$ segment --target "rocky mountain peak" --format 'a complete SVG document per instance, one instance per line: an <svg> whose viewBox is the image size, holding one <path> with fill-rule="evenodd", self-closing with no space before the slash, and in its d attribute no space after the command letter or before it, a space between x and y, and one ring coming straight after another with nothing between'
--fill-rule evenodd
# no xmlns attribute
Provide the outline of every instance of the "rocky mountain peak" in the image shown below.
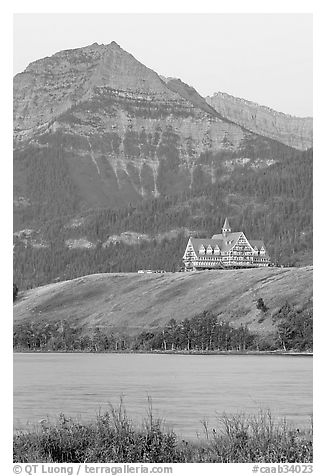
<svg viewBox="0 0 326 476"><path fill-rule="evenodd" d="M110 44L110 46L114 47L121 48L119 44L114 41L113 40Z"/></svg>
<svg viewBox="0 0 326 476"><path fill-rule="evenodd" d="M100 50L100 56L96 70L93 74L92 80L93 86L103 86L121 90L128 90L137 92L150 94L156 96L163 96L172 99L177 99L176 95L171 93L162 81L156 72L148 68L136 59L132 55L121 48L117 43L113 41L108 45L103 45L103 49Z"/></svg>
<svg viewBox="0 0 326 476"><path fill-rule="evenodd" d="M51 56L35 61L28 66L23 73L17 74L14 78L14 121L15 139L19 141L30 138L36 131L45 127L57 117L81 101L91 98L96 88L118 91L123 91L127 94L145 96L147 100L176 101L187 103L188 107L193 106L170 89L166 85L156 73L142 64L113 41L107 45L100 45L96 43L85 47L61 51Z"/></svg>

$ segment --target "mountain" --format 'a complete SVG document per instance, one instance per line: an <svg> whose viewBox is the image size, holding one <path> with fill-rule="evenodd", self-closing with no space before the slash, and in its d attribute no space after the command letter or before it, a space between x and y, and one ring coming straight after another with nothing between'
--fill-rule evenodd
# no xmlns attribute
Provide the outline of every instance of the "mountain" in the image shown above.
<svg viewBox="0 0 326 476"><path fill-rule="evenodd" d="M278 112L272 109L241 98L234 97L225 93L219 92L210 97L206 97L206 102L224 117L244 127L253 132L272 138L289 146L302 150L306 150L313 147L313 121L312 117L307 117L301 118Z"/></svg>
<svg viewBox="0 0 326 476"><path fill-rule="evenodd" d="M70 215L84 210L107 207L121 207L148 197L166 196L188 190L201 184L218 182L233 166L266 167L286 156L295 154L293 149L262 136L254 134L221 116L192 88L173 80L166 83L156 73L140 63L114 42L108 45L94 44L88 47L64 51L30 64L25 71L14 77L14 184L15 230L65 214Z"/></svg>
<svg viewBox="0 0 326 476"><path fill-rule="evenodd" d="M19 298L14 305L14 324L27 320L34 322L58 322L69 318L69 323L89 330L97 327L112 331L123 331L129 334L159 328L166 324L172 317L179 322L184 319L189 319L205 310L209 310L219 315L220 319L238 326L242 324L247 325L250 330L263 334L274 330L272 315L276 312L287 302L299 308L309 305L311 308L312 290L312 267L298 268L264 268L252 270L230 270L226 272L174 273L143 275L130 273L122 274L98 274L86 276L69 281L47 285L19 294ZM269 310L262 319L262 312L257 308L257 301L261 297Z"/></svg>
<svg viewBox="0 0 326 476"><path fill-rule="evenodd" d="M162 77L141 63L113 41L109 46L95 44L81 48L62 51L34 62L14 78L14 276L20 290L91 273L135 271L140 268L162 268L168 271L177 271L188 235L210 236L219 231L225 216L229 216L232 228L242 230L253 239L264 239L273 261L288 265L306 265L312 263L312 149L302 151L269 137L271 129L262 136L210 105L196 90L179 79Z"/></svg>

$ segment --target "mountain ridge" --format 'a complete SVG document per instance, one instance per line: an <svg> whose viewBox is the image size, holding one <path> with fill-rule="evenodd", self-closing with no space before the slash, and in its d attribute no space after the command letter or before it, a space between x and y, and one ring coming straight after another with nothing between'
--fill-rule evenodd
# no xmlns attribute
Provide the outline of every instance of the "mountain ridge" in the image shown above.
<svg viewBox="0 0 326 476"><path fill-rule="evenodd" d="M54 115L45 114L47 121L35 124L39 127L44 127L62 113L80 101L92 95L94 87L107 86L114 88L118 86L122 89L145 91L153 93L149 83L142 79L135 84L135 80L142 70L151 76L150 81L155 85L156 93L160 92L162 96L172 100L185 100L184 105L197 107L206 113L215 115L223 120L230 121L252 132L272 138L299 149L304 150L312 146L312 117L300 117L276 111L271 108L242 98L238 98L227 93L219 92L205 98L199 94L193 87L186 84L180 79L160 76L153 70L145 66L132 55L120 47L117 42L113 41L108 45L94 43L88 46L60 51L51 56L34 61L28 65L26 69L14 76L14 93L19 89L19 83L24 83L26 76L44 76L44 70L48 73L53 67L53 63L61 62L61 75L67 70L67 59L75 63L75 70L78 71L78 64L86 62L86 70L95 69L88 81L79 78L81 82L66 98L67 102L57 109ZM280 118L284 121L289 123L290 133L295 134L290 122L303 125L304 136L290 139L277 131L270 134L265 129L251 123L245 110L249 108L254 120L260 114ZM16 138L20 137L21 128L19 124L19 111L14 111L14 127ZM120 66L124 73L122 74L120 70L116 76L112 72L121 59L125 59ZM33 90L37 82L35 77L29 90ZM235 114L234 106L238 109L245 108L242 112ZM133 65L129 75L125 74L128 69L127 65ZM54 103L51 97L51 107L53 111ZM32 128L26 128L27 132ZM32 134L33 128L28 134ZM79 70L80 76L83 71ZM36 116L34 110L32 115Z"/></svg>
<svg viewBox="0 0 326 476"><path fill-rule="evenodd" d="M285 144L300 150L307 150L313 146L313 117L300 117L277 111L267 106L261 105L255 102L233 96L227 93L222 92L218 92L206 97L207 103L224 116L232 120L253 132L261 134L280 141Z"/></svg>
<svg viewBox="0 0 326 476"><path fill-rule="evenodd" d="M294 114L286 113L285 113L274 108L266 105L261 104L255 101L246 99L241 97L235 96L226 92L219 91L212 94L214 95L211 96L204 96L207 98L211 98L215 96L219 96L229 97L235 99L237 99L246 104L249 104L269 111L273 113L279 114L285 116L289 118L300 119L304 120L307 119L313 119L313 116L299 116Z"/></svg>

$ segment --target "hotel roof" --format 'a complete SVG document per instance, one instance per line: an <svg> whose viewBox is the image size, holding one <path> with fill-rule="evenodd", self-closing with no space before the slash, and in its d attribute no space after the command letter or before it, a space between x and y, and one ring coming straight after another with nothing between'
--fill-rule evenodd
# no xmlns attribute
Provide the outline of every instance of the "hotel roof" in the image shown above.
<svg viewBox="0 0 326 476"><path fill-rule="evenodd" d="M199 253L199 249L202 245L206 248L210 245L214 249L217 245L221 252L229 252L234 246L237 242L241 235L246 236L241 232L232 232L224 236L221 234L213 235L213 238L190 238L193 247L197 256ZM246 239L253 248L257 247L258 250L260 250L263 246L266 252L265 246L262 240L250 240Z"/></svg>

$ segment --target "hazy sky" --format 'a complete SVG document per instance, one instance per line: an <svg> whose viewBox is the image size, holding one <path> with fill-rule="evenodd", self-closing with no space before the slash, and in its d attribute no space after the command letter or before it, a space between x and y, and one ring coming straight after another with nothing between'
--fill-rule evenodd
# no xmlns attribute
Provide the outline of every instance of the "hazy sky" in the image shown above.
<svg viewBox="0 0 326 476"><path fill-rule="evenodd" d="M14 19L14 74L23 71L30 62L51 55L60 50L81 47L97 42L107 44L113 40L147 66L166 76L177 77L196 88L203 97L221 91L265 105L286 113L301 116L312 115L312 14L306 14L77 14L15 14Z"/></svg>

